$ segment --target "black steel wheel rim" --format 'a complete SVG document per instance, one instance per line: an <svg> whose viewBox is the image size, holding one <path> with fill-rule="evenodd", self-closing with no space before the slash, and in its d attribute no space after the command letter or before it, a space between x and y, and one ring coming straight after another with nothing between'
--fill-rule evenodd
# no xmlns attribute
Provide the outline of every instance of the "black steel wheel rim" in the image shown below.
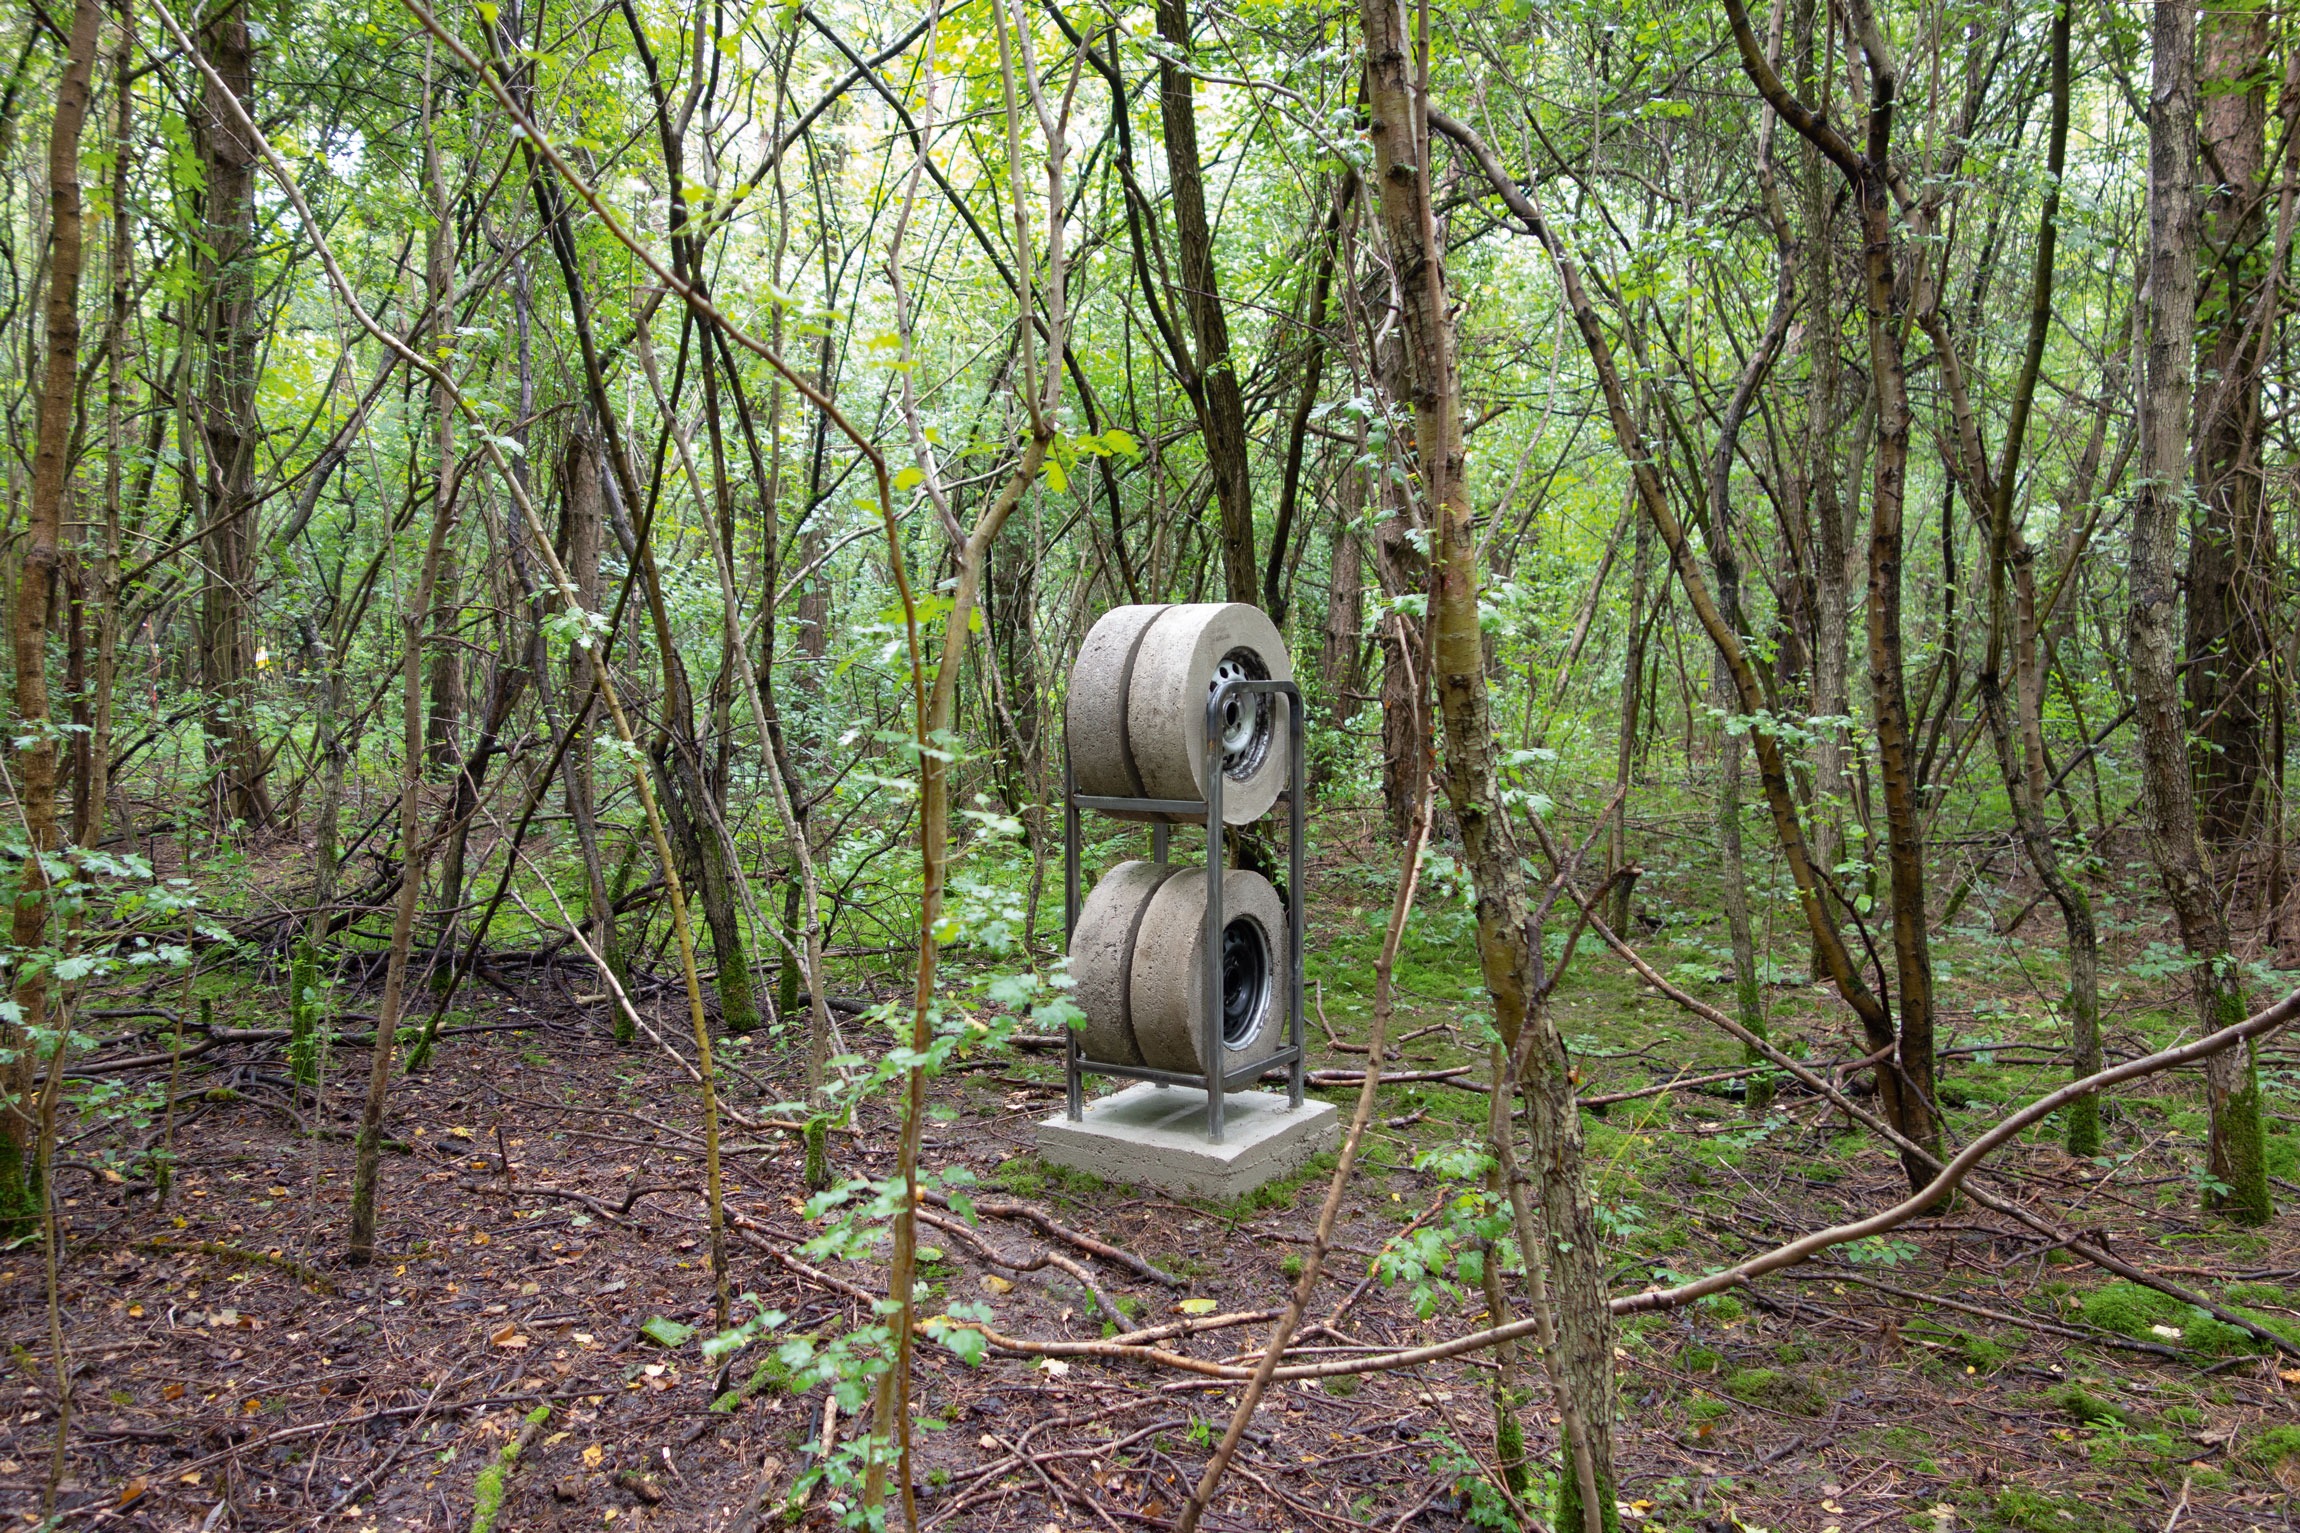
<svg viewBox="0 0 2300 1533"><path fill-rule="evenodd" d="M1222 1031L1225 1047L1236 1048L1247 1044L1257 1032L1268 1005L1271 965L1268 941L1257 922L1240 917L1225 924L1222 942Z"/></svg>

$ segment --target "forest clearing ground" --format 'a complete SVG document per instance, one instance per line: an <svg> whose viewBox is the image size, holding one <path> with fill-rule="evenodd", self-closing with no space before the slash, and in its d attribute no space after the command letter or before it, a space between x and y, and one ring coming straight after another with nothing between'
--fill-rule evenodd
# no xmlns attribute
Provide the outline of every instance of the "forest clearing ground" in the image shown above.
<svg viewBox="0 0 2300 1533"><path fill-rule="evenodd" d="M452 1022L533 1027L452 1037L432 1067L395 1085L380 1265L362 1272L337 1261L362 1049L337 1049L322 1110L292 1096L275 1051L222 1048L187 1066L169 1205L105 1176L105 1148L125 1130L92 1117L63 1134L64 1329L78 1381L64 1503L77 1526L468 1528L477 1478L540 1403L552 1409L508 1478L499 1529L775 1526L826 1415L822 1389L792 1395L765 1345L718 1367L640 1333L654 1317L709 1331L710 1296L694 1091L661 1052L612 1045L586 971L563 964L467 991ZM1637 1317L1620 1328L1625 1527L1872 1530L2286 1529L2300 1486L2300 1382L2235 1331L2099 1274L1968 1204L1680 1313ZM1057 1366L998 1356L973 1369L927 1345L914 1390L922 1519L945 1529L1133 1528L1170 1522L1235 1397L1213 1381L1076 1358ZM1584 1115L1617 1293L1713 1266L1898 1195L1897 1167L1819 1101L1785 1083L1765 1124L1751 1124L1730 1085L1657 1095ZM1089 1270L1145 1326L1203 1299L1222 1312L1275 1309L1312 1227L1324 1166L1224 1208L1093 1183L1031 1159L1032 1124L1060 1106L1060 1066L1026 1054L936 1083L925 1163L957 1167L1185 1280L1170 1291L1100 1259ZM1492 1460L1491 1358L1274 1389L1208 1524L1233 1529L1469 1526L1493 1507L1472 1466ZM2300 1335L2300 1218L2241 1234L2195 1212L2196 1082L2158 1079L2112 1106L2108 1166L2077 1166L2040 1132L2007 1157L2000 1186L2278 1327ZM1452 1147L1477 1138L1485 1097L1444 1083L1385 1089L1311 1323L1343 1304L1392 1235L1445 1224ZM1958 1139L2058 1075L2028 962L1980 927L1945 936L1966 1005L1942 1080ZM797 1136L729 1132L734 1286L822 1340L864 1322L866 1305L771 1258L807 1236ZM1570 979L1560 1018L1595 1095L1736 1066L1736 1048L1596 957ZM1441 868L1400 959L1399 1071L1476 1063L1480 992L1462 910ZM40 1250L0 1256L0 1304L14 1364L0 1444L0 1514L33 1518L55 1428ZM1386 872L1375 860L1318 866L1310 975L1337 1038L1362 1038ZM927 1230L933 1303L988 1302L1007 1336L1082 1339L1112 1332L1066 1274L999 1275L967 1242ZM1373 1286L1309 1347L1412 1345L1473 1327L1485 1303L1430 1239L1420 1280ZM1647 955L1693 981L1715 936L1689 867L1662 868L1641 889ZM1809 984L1770 987L1775 1037L1811 1061L1846 1059L1846 1031ZM729 1105L749 1115L796 1094L797 1052L764 1037L730 1047ZM220 1025L282 1026L284 989L243 969L204 977ZM831 1151L838 1176L891 1175L896 1122L880 1102ZM2108 1029L2113 1050L2171 1036L2162 983L2130 982ZM2275 1172L2294 1194L2290 1041L2269 1059ZM1169 1344L1206 1359L1247 1356L1268 1331L1266 1321ZM981 1236L1023 1261L1047 1243L1027 1224L988 1217ZM1316 1068L1361 1069L1364 1056L1331 1048L1310 1017ZM829 1277L876 1294L883 1270L822 1260ZM1555 1447L1546 1408L1525 1417L1538 1459ZM677 994L652 1000L664 1037L680 1036ZM748 1385L753 1397L727 1413L709 1403ZM831 1526L821 1489L800 1520Z"/></svg>

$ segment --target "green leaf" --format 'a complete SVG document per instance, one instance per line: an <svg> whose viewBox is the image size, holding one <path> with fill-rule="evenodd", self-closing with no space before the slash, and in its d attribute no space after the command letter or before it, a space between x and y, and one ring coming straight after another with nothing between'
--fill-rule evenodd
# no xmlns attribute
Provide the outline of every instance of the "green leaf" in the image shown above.
<svg viewBox="0 0 2300 1533"><path fill-rule="evenodd" d="M950 1352L969 1366L978 1366L987 1355L987 1340L980 1331L970 1328L951 1327L944 1330L939 1338Z"/></svg>
<svg viewBox="0 0 2300 1533"><path fill-rule="evenodd" d="M925 476L922 469L914 465L902 469L894 477L892 484L895 492L905 492L923 483Z"/></svg>
<svg viewBox="0 0 2300 1533"><path fill-rule="evenodd" d="M1192 1298L1181 1301L1177 1306L1178 1311L1185 1315L1195 1316L1212 1313L1216 1308L1216 1300L1209 1298Z"/></svg>
<svg viewBox="0 0 2300 1533"><path fill-rule="evenodd" d="M1122 428L1112 427L1101 433L1101 440L1112 450L1130 458L1136 458L1141 454L1137 440Z"/></svg>
<svg viewBox="0 0 2300 1533"><path fill-rule="evenodd" d="M696 1327L679 1323L657 1315L642 1323L639 1328L640 1333L649 1339L666 1348L676 1348L682 1346L696 1334Z"/></svg>
<svg viewBox="0 0 2300 1533"><path fill-rule="evenodd" d="M1049 458L1044 465L1044 473L1048 486L1058 494L1067 490L1067 474L1059 464Z"/></svg>

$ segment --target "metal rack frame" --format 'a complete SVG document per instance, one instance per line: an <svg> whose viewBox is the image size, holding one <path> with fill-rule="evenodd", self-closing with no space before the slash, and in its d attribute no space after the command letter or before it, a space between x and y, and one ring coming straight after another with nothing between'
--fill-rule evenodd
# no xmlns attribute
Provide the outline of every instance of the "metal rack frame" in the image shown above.
<svg viewBox="0 0 2300 1533"><path fill-rule="evenodd" d="M1162 866L1167 862L1172 822L1199 823L1206 827L1206 1008L1200 1058L1222 1059L1221 952L1225 923L1220 872L1228 870L1223 846L1221 709L1233 692L1285 698L1289 757L1287 929L1282 966L1287 1023L1286 1044L1267 1057L1222 1073L1218 1089L1210 1072L1178 1072L1084 1058L1076 1029L1066 1030L1065 1059L1068 1119L1078 1122L1083 1112L1082 1078L1086 1073L1149 1081L1161 1086L1194 1086L1205 1091L1208 1141L1223 1144L1226 1095L1281 1065L1287 1068L1289 1109L1301 1108L1304 1097L1303 941L1304 713L1299 687L1285 680L1233 680L1213 688L1206 703L1206 801L1095 796L1078 793L1066 741L1064 767L1064 900L1066 945L1073 936L1080 905L1080 811L1108 814L1130 812L1163 815L1152 823L1153 857Z"/></svg>

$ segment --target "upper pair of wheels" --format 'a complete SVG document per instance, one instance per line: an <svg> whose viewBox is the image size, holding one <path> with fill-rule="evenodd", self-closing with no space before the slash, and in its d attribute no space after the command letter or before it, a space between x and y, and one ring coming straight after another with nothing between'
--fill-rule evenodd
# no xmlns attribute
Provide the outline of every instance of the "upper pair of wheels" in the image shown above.
<svg viewBox="0 0 2300 1533"><path fill-rule="evenodd" d="M1240 602L1120 606L1109 611L1090 629L1071 673L1064 723L1077 790L1095 797L1207 801L1208 704L1228 683L1247 681L1291 681L1292 672L1281 634L1262 610ZM1288 779L1286 711L1276 693L1229 690L1214 721L1222 776L1223 820L1231 824L1251 823L1269 812ZM1116 811L1129 819L1163 819L1156 812Z"/></svg>

